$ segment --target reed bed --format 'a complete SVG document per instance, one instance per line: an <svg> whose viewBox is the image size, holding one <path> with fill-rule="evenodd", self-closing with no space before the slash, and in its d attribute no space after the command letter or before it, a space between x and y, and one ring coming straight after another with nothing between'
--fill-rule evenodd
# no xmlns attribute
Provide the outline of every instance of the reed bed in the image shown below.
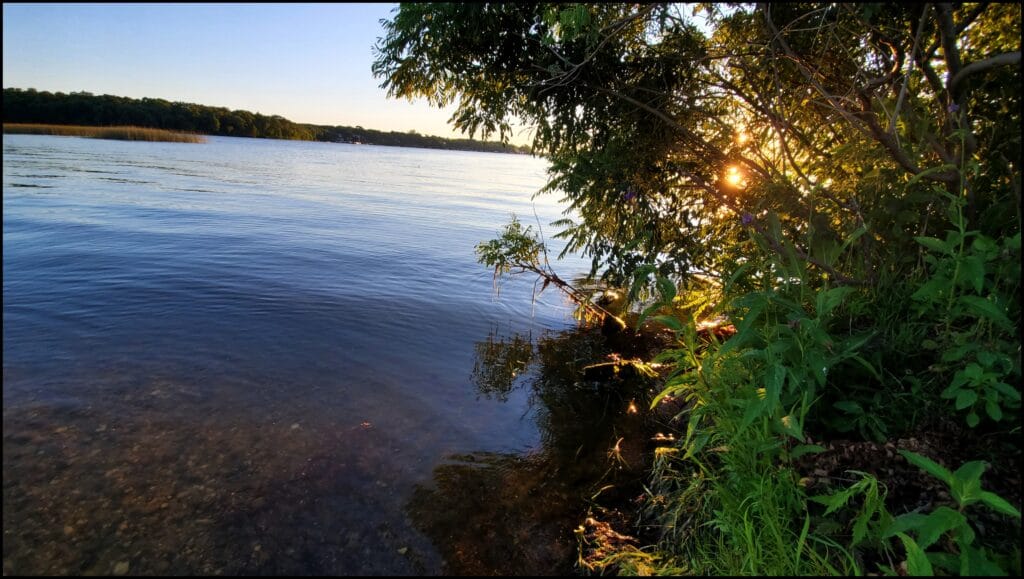
<svg viewBox="0 0 1024 579"><path fill-rule="evenodd" d="M122 140L179 142L188 143L199 143L207 141L204 136L195 134L179 132L161 129L130 126L108 126L104 127L92 126L37 124L9 123L3 123L3 133L20 134L34 134L53 135Z"/></svg>

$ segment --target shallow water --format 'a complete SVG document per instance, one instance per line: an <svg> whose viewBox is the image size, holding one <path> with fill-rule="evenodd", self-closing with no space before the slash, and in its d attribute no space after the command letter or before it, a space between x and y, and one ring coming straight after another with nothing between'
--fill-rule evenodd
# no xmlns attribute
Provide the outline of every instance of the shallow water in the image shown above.
<svg viewBox="0 0 1024 579"><path fill-rule="evenodd" d="M214 137L205 144L148 143L27 135L3 135L3 510L5 574L432 574L448 570L444 538L423 533L431 508L413 500L426 494L446 513L460 491L434 479L463 455L530 457L544 447L543 417L524 388L511 388L497 397L479 388L480 353L495 335L539 336L572 327L571 308L553 291L531 303L532 279L507 282L496 298L490 272L475 262L474 244L492 237L512 212L545 226L562 215L554 197L529 198L544 183L544 162L526 156ZM555 266L563 278L584 271L586 264L574 259Z"/></svg>

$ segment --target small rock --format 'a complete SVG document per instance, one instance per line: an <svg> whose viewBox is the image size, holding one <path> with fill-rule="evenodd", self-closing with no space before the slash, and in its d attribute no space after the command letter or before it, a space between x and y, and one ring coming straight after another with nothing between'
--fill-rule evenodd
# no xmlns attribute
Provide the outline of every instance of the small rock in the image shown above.
<svg viewBox="0 0 1024 579"><path fill-rule="evenodd" d="M293 430L299 429L300 427L301 426L297 423L293 423L290 428Z"/></svg>
<svg viewBox="0 0 1024 579"><path fill-rule="evenodd" d="M397 550L400 555L405 555L408 551L408 547L402 547Z"/></svg>
<svg viewBox="0 0 1024 579"><path fill-rule="evenodd" d="M121 576L125 575L128 573L130 566L127 561L123 561L118 563L114 566L113 573L114 575Z"/></svg>
<svg viewBox="0 0 1024 579"><path fill-rule="evenodd" d="M63 529L63 531L65 535L70 536L74 534L75 532L75 528L70 525L65 525Z"/></svg>

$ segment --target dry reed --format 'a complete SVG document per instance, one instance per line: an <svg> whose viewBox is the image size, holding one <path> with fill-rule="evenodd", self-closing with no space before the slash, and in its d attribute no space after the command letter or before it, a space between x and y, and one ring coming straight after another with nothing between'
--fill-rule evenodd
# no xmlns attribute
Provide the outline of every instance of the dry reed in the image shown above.
<svg viewBox="0 0 1024 579"><path fill-rule="evenodd" d="M159 141L193 143L205 142L205 138L201 135L159 129L130 126L110 126L106 127L66 125L3 123L3 133L20 134L35 134L69 136L106 139L148 141Z"/></svg>

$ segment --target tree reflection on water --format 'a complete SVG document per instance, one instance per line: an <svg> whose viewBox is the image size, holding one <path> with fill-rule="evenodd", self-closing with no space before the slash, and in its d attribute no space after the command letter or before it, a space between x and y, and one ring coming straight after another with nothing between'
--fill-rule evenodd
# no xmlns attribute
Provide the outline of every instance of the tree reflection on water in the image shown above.
<svg viewBox="0 0 1024 579"><path fill-rule="evenodd" d="M645 443L644 416L626 412L634 398L643 394L644 383L636 381L597 382L584 379L584 367L605 360L610 351L597 329L578 329L541 336L535 343L530 334L500 335L495 331L476 345L476 360L471 379L481 395L503 401L516 389L527 388L541 434L541 447L526 455L479 453L452 456L434 471L433 485L417 487L407 508L414 524L431 538L444 557L448 574L562 574L571 572L578 553L573 530L582 521L591 498L600 487L603 501L616 493L634 492L641 473L641 456Z"/></svg>

